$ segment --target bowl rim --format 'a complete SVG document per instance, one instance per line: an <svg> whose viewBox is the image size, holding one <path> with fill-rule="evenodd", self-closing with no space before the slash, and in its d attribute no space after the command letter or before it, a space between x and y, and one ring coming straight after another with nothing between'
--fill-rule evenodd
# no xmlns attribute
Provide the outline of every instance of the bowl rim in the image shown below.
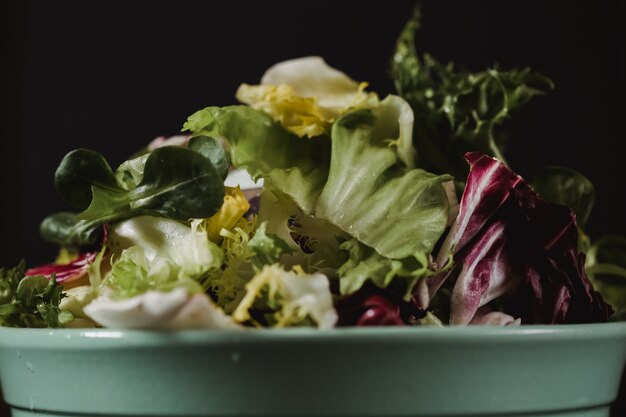
<svg viewBox="0 0 626 417"><path fill-rule="evenodd" d="M154 330L99 328L95 329L36 329L0 327L0 347L40 348L66 348L73 345L83 348L95 348L129 346L159 346L207 344L241 343L328 342L366 341L370 343L384 343L461 341L472 343L493 343L497 342L534 343L552 342L621 339L626 340L626 322L554 325L527 325L511 327L475 326L460 327L456 326L432 327L407 326L347 327L328 329L304 328L258 329L251 328L220 330L195 329L183 330Z"/></svg>

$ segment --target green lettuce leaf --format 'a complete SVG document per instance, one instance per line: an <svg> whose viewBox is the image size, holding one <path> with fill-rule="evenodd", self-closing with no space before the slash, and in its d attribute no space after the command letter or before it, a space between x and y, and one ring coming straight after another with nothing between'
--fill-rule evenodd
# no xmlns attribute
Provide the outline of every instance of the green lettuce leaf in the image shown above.
<svg viewBox="0 0 626 417"><path fill-rule="evenodd" d="M413 257L408 257L402 260L386 258L354 238L341 244L340 249L349 253L349 259L338 270L341 295L350 295L361 289L368 280L380 288L394 288L399 293L404 295L404 299L408 301L418 280L436 274L428 268L428 258L423 254Z"/></svg>
<svg viewBox="0 0 626 417"><path fill-rule="evenodd" d="M209 107L199 111L190 116L184 125L182 130L189 130L196 136L204 135L225 138L229 142L232 162L234 166L244 168L255 178L266 175L273 169L289 169L297 166L305 175L318 168L328 164L330 148L330 142L327 137L321 137L308 141L299 141L296 136L290 133L264 113L246 106L229 106L224 108L214 107Z"/></svg>
<svg viewBox="0 0 626 417"><path fill-rule="evenodd" d="M275 235L284 241L291 249L291 253L283 253L280 259L280 263L289 268L299 265L307 273L321 272L332 278L336 275L336 269L346 261L346 256L340 249L341 242L351 238L348 234L326 220L317 218L306 214L287 196L270 186L266 186L260 198L260 209L258 215L258 221L263 222L267 225L267 232Z"/></svg>
<svg viewBox="0 0 626 417"><path fill-rule="evenodd" d="M223 309L226 313L231 314L237 306L245 293L245 286L254 275L255 271L249 258L254 254L248 249L248 244L250 240L250 236L253 232L253 224L250 222L241 222L230 230L222 230L223 239L221 243L221 248L224 253L224 262L222 272L211 276L205 282L205 286L215 303Z"/></svg>
<svg viewBox="0 0 626 417"><path fill-rule="evenodd" d="M275 235L266 233L267 223L263 222L257 228L254 233L254 236L248 241L247 250L250 252L249 259L256 270L261 270L266 265L277 263L283 254L290 254L294 252L294 249L289 246L284 240Z"/></svg>
<svg viewBox="0 0 626 417"><path fill-rule="evenodd" d="M448 201L442 183L452 179L448 176L436 176L421 169L408 169L400 162L397 152L389 144L389 140L397 140L399 134L398 113L394 119L386 113L395 111L392 107L387 107L384 99L378 114L368 111L359 111L346 114L334 124L332 132L332 156L328 179L317 200L313 214L329 221L386 257L400 259L420 253L429 255L445 229L448 218Z"/></svg>
<svg viewBox="0 0 626 417"><path fill-rule="evenodd" d="M373 248L383 256L400 259L419 253L430 253L445 229L448 216L448 202L442 183L451 179L447 176L436 176L419 169L409 169L400 155L406 153L406 130L401 123L407 119L406 109L397 98L386 98L376 109L351 112L340 118L333 126L330 140L324 136L303 142L290 134L268 116L251 108L236 106L221 108L208 108L193 114L183 128L197 134L208 134L223 137L230 143L232 159L235 166L246 168L255 177L264 176L269 186L290 197L304 213L329 222Z"/></svg>

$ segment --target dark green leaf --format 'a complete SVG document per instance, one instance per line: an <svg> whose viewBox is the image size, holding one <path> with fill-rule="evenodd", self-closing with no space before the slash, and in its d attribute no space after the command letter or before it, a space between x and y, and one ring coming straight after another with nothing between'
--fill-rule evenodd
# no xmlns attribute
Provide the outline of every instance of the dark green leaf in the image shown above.
<svg viewBox="0 0 626 417"><path fill-rule="evenodd" d="M31 276L24 276L26 268L23 260L17 267L10 269L0 268L0 326L15 327L62 327L73 319L71 313L61 311L59 305L64 295L54 276L49 279L41 275Z"/></svg>
<svg viewBox="0 0 626 417"><path fill-rule="evenodd" d="M187 220L191 218L207 218L214 214L222 205L224 193L223 180L212 165L211 161L199 153L188 149L173 147L165 147L154 150L146 159L140 183L134 188L127 190L117 185L113 186L98 181L90 185L91 202L84 212L76 216L70 213L59 213L43 221L41 228L42 235L47 239L65 246L78 246L95 243L98 237L98 229L102 224L144 214L151 215L158 215L178 220ZM92 151L81 150L68 155L61 164L67 168L59 169L61 178L67 178L62 184L69 186L72 179L76 180L76 187L83 187L98 175L84 176L70 175L68 167L78 166L84 168L91 161L101 161L96 166L108 166L102 157ZM134 180L126 183L131 188L134 184Z"/></svg>
<svg viewBox="0 0 626 417"><path fill-rule="evenodd" d="M163 147L153 151L145 163L143 179L136 189L132 190L128 195L131 210L136 211L155 212L170 218L180 220L187 220L191 218L208 218L218 211L223 202L224 194L223 180L211 162L198 152L178 147Z"/></svg>
<svg viewBox="0 0 626 417"><path fill-rule="evenodd" d="M391 64L391 73L398 93L409 102L415 113L414 143L417 153L417 165L431 172L451 174L461 181L467 176L468 168L462 155L469 151L478 151L498 158L504 161L501 136L496 135L495 128L507 119L514 110L547 88L552 88L552 82L547 78L527 68L505 72L496 68L474 73L456 69L453 63L442 64L426 53L419 57L415 47L415 31L421 27L421 13L418 7L398 38L394 55Z"/></svg>
<svg viewBox="0 0 626 417"><path fill-rule="evenodd" d="M597 291L599 291L607 302L612 305L616 312L624 318L626 311L626 237L620 236L607 236L600 239L593 244L587 253L586 270L587 274Z"/></svg>
<svg viewBox="0 0 626 417"><path fill-rule="evenodd" d="M15 296L20 281L24 276L26 269L25 261L23 259L16 267L8 269L6 268L0 268L0 305L8 304Z"/></svg>
<svg viewBox="0 0 626 417"><path fill-rule="evenodd" d="M55 243L62 247L78 247L95 244L99 242L102 235L101 231L102 229L100 224L77 219L77 214L69 212L60 212L49 216L44 219L40 226L40 233L43 239L50 242Z"/></svg>
<svg viewBox="0 0 626 417"><path fill-rule="evenodd" d="M86 209L90 204L92 197L91 187L94 186L108 190L120 190L115 176L106 160L98 153L94 151L85 149L77 149L67 154L63 159L56 171L55 176L55 185L58 191L67 202L81 209Z"/></svg>
<svg viewBox="0 0 626 417"><path fill-rule="evenodd" d="M534 189L547 200L553 203L567 206L575 211L578 226L584 229L594 204L595 196L595 191L592 182L581 174L574 170L563 167L554 166L544 168L535 176L532 182Z"/></svg>
<svg viewBox="0 0 626 417"><path fill-rule="evenodd" d="M26 276L22 279L18 285L16 293L18 299L23 302L27 303L33 298L39 297L43 297L47 289L50 282L47 278L41 275L36 275L34 276Z"/></svg>
<svg viewBox="0 0 626 417"><path fill-rule="evenodd" d="M219 140L209 136L198 136L190 139L187 145L187 148L198 152L210 160L220 176L224 179L227 177L231 163L229 154Z"/></svg>

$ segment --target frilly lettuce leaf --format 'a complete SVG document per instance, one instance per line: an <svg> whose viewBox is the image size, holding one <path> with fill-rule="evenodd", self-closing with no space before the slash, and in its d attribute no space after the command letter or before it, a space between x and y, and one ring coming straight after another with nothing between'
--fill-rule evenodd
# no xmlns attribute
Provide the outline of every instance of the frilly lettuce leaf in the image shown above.
<svg viewBox="0 0 626 417"><path fill-rule="evenodd" d="M553 87L552 81L528 68L505 71L495 68L474 73L456 68L453 63L442 64L428 54L418 55L415 45L415 31L421 27L421 13L418 5L413 16L407 23L398 38L395 51L391 64L391 74L399 95L408 101L415 113L414 143L417 150L418 166L432 172L450 174L461 181L469 173L463 157L465 152L476 151L504 160L502 152L503 137L497 135L495 129L510 117L511 113L534 97Z"/></svg>
<svg viewBox="0 0 626 417"><path fill-rule="evenodd" d="M246 286L246 293L233 314L233 318L239 322L267 320L275 327L283 327L304 324L311 320L320 328L329 328L334 326L337 320L337 314L334 308L328 280L324 274L319 273L310 275L303 272L286 271L278 265L268 265L258 272ZM264 317L258 317L255 311L262 313Z"/></svg>
<svg viewBox="0 0 626 417"><path fill-rule="evenodd" d="M253 237L249 241L247 247L249 254L249 259L255 269L260 270L266 265L277 263L284 254L292 254L294 251L284 240L273 234L268 235L266 232L267 224L264 222L259 225L255 231Z"/></svg>
<svg viewBox="0 0 626 417"><path fill-rule="evenodd" d="M222 229L221 234L222 238L221 247L225 255L222 272L211 276L205 282L205 286L214 301L229 314L233 312L245 293L245 285L255 274L254 268L249 260L251 254L247 247L250 240L250 235L253 233L254 223L241 220L230 230Z"/></svg>
<svg viewBox="0 0 626 417"><path fill-rule="evenodd" d="M363 92L367 83L359 84L340 71L328 66L321 57L312 56L280 62L271 67L264 75L260 85L241 84L237 92L238 100L266 113L288 130L300 137L311 137L328 134L332 123L339 115L352 108L364 108L376 105L378 100L376 94Z"/></svg>
<svg viewBox="0 0 626 417"><path fill-rule="evenodd" d="M177 286L178 280L186 282L190 280L201 283L211 275L219 273L224 259L224 253L220 248L208 239L207 231L202 226L202 220L193 220L190 226L168 219L145 216L141 216L118 224L111 228L109 235L109 246L115 254L121 253L121 258L114 263L111 271L105 279L120 291L120 296L129 297L151 289L162 290L164 286L169 288ZM144 282L133 283L133 274Z"/></svg>
<svg viewBox="0 0 626 417"><path fill-rule="evenodd" d="M179 288L184 288L190 293L201 293L203 290L200 284L187 276L179 275L180 267L170 259L157 256L151 259L147 257L144 248L140 246L132 246L122 252L120 258L114 262L110 271L105 278L106 288L112 290L111 297L115 299L130 298L151 291L167 292Z"/></svg>
<svg viewBox="0 0 626 417"><path fill-rule="evenodd" d="M266 265L277 263L283 256L295 252L284 240L274 234L266 233L267 223L262 221L255 229L252 222L241 221L231 230L222 229L222 247L225 253L225 265L222 273L211 275L205 282L205 286L219 306L230 314L240 301L245 292L244 286L252 277Z"/></svg>

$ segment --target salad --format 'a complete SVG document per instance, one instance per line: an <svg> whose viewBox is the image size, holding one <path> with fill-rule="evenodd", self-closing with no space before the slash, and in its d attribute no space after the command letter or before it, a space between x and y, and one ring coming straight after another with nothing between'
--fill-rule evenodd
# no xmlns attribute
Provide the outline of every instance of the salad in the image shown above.
<svg viewBox="0 0 626 417"><path fill-rule="evenodd" d="M312 326L323 329L339 326L400 325L423 326L462 325L509 325L601 322L623 318L626 304L626 237L607 237L591 242L584 230L593 205L594 187L584 175L563 167L546 167L529 182L508 166L502 148L502 124L522 105L553 87L549 79L527 68L505 71L495 68L473 73L416 52L414 35L420 24L419 8L400 34L389 69L398 93L384 98L317 57L305 57L277 63L264 73L259 84L242 84L235 94L241 105L204 108L189 116L179 136L155 139L115 169L95 150L77 149L65 155L54 176L58 192L73 210L50 215L41 224L41 237L59 246L59 255L53 263L29 268L24 264L0 269L0 325L16 327L97 327L167 329Z"/></svg>

